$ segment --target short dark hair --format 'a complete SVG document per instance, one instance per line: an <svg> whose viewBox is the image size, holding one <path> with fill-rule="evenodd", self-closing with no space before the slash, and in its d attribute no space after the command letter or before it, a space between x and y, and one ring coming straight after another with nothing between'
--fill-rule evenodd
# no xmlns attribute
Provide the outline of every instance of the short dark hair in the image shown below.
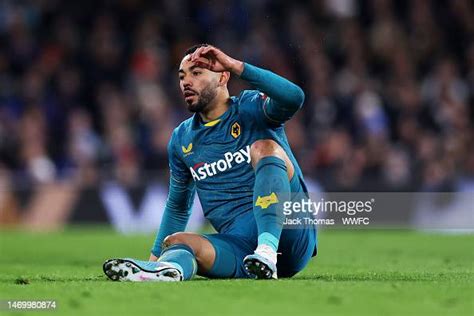
<svg viewBox="0 0 474 316"><path fill-rule="evenodd" d="M206 47L210 45L206 43L199 43L201 44L197 44L190 47L185 51L184 56L194 53L197 49L201 47Z"/></svg>

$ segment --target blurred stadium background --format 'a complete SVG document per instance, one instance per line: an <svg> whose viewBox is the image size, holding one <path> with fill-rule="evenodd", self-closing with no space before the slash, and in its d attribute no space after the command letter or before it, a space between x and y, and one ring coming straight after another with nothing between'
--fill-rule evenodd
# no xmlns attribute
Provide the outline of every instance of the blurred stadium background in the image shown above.
<svg viewBox="0 0 474 316"><path fill-rule="evenodd" d="M306 102L301 112L285 126L289 140L313 191L474 192L474 5L468 0L439 1L341 0L300 1L234 0L212 1L159 1L119 0L115 1L3 0L0 6L0 225L20 225L36 229L54 229L69 223L112 223L118 230L126 232L149 232L157 229L166 197L168 170L166 146L172 130L180 121L188 117L178 86L177 67L186 48L196 43L205 42L215 45L234 57L272 70L298 83L306 91ZM249 86L236 78L231 81L230 90L234 94ZM202 223L202 216L196 211L190 227L197 230ZM466 220L473 220L472 204L463 204Z"/></svg>

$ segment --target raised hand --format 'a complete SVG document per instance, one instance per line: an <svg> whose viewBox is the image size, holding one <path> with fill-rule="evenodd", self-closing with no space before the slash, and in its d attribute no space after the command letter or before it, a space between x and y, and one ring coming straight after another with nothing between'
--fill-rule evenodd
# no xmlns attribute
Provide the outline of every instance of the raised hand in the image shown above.
<svg viewBox="0 0 474 316"><path fill-rule="evenodd" d="M216 72L221 72L228 71L240 75L243 70L243 62L235 59L227 55L217 48L212 46L205 46L198 48L195 52L190 55L189 60L193 62L200 67Z"/></svg>

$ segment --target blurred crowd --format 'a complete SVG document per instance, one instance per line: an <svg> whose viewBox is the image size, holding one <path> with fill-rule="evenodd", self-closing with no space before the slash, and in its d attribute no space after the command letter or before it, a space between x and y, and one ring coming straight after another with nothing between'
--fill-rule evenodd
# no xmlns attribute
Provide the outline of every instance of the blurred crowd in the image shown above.
<svg viewBox="0 0 474 316"><path fill-rule="evenodd" d="M0 173L18 185L68 180L88 187L106 179L116 179L129 185L166 176L168 169L166 147L173 128L189 115L179 90L177 68L186 48L200 42L211 43L236 58L273 70L302 86L306 94L304 109L285 125L289 140L306 176L316 181L326 190L375 190L380 191L457 190L474 182L474 6L469 0L435 1L356 0L286 1L248 0L190 1L184 0L162 1L120 0L115 1L5 0L0 2ZM229 86L233 95L250 86L235 77Z"/></svg>

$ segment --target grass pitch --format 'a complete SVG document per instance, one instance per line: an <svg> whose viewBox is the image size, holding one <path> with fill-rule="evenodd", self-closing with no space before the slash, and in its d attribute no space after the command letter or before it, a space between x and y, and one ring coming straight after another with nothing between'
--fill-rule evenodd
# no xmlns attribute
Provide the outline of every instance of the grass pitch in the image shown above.
<svg viewBox="0 0 474 316"><path fill-rule="evenodd" d="M14 231L0 231L0 300L25 299L31 300L48 299L57 299L57 309L53 311L42 311L41 315L152 315L385 315L474 315L474 266L474 235L447 235L420 233L409 231L336 231L326 230L319 233L319 254L305 270L292 279L272 281L238 280L210 280L199 278L189 282L173 283L121 283L108 281L102 272L102 262L109 257L126 257L147 258L154 236L125 236L117 234L108 229L94 228L71 228L62 232L45 234L37 234ZM36 312L9 311L4 308L0 314L13 315L29 315Z"/></svg>

